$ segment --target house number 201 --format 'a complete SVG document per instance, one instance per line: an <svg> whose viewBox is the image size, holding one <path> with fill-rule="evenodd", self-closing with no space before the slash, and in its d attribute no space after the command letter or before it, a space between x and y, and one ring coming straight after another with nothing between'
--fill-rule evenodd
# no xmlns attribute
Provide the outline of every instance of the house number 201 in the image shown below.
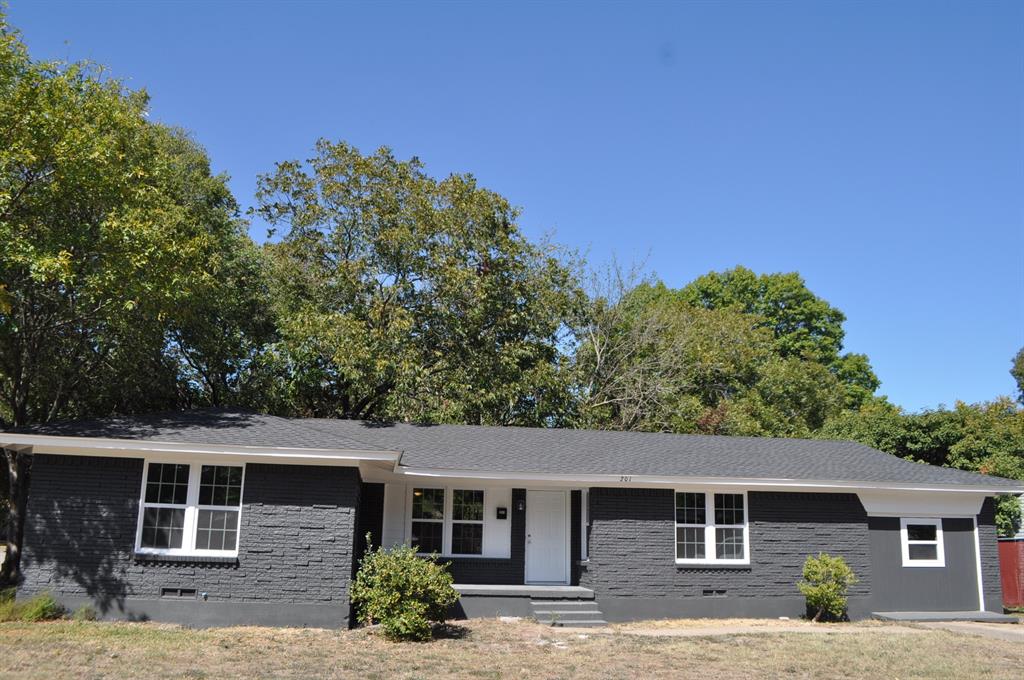
<svg viewBox="0 0 1024 680"><path fill-rule="evenodd" d="M620 476L620 482L631 482L632 480L632 476Z"/></svg>

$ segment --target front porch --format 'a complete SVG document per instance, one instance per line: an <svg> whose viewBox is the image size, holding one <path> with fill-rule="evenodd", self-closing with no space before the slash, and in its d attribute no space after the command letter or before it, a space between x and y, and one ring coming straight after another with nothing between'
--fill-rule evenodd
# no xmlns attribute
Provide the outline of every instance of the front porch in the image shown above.
<svg viewBox="0 0 1024 680"><path fill-rule="evenodd" d="M585 587L566 585L504 585L454 584L461 596L453 614L460 618L496 617L503 616L534 619L538 622L556 626L589 627L606 625L606 621L596 602L594 591Z"/></svg>

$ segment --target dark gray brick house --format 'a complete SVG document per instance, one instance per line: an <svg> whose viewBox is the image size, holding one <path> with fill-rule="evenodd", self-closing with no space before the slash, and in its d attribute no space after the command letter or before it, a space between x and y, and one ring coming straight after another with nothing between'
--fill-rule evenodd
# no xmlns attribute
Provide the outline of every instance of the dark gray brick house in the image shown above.
<svg viewBox="0 0 1024 680"><path fill-rule="evenodd" d="M350 618L348 588L370 533L373 544L411 544L442 556L463 595L457 616L532 615L565 623L662 617L802 616L805 605L795 586L807 555L825 552L844 556L861 579L851 592L849 613L853 619L877 613L959 613L1002 612L992 497L1024 491L1020 482L908 462L851 442L516 428L363 423L356 421L281 418L241 412L200 410L182 413L50 425L23 432L0 433L0 445L32 453L33 461L19 598L48 590L70 607L90 602L107 618L167 620L200 625L252 624L346 626Z"/></svg>

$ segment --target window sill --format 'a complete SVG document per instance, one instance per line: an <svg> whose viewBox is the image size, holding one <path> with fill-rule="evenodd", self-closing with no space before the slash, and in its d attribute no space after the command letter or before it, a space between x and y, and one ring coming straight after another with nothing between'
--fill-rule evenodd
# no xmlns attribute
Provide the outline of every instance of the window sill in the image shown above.
<svg viewBox="0 0 1024 680"><path fill-rule="evenodd" d="M710 562L684 562L676 561L675 565L678 570L685 570L689 569L696 570L750 570L752 565L748 562L740 563L718 562L708 561Z"/></svg>
<svg viewBox="0 0 1024 680"><path fill-rule="evenodd" d="M904 568L944 568L946 564L937 562L926 562L920 563L910 562L908 563L903 563L902 566Z"/></svg>
<svg viewBox="0 0 1024 680"><path fill-rule="evenodd" d="M228 566L237 566L239 561L237 556L192 555L182 554L165 554L141 552L136 551L133 555L134 562L154 563L195 564L206 564Z"/></svg>

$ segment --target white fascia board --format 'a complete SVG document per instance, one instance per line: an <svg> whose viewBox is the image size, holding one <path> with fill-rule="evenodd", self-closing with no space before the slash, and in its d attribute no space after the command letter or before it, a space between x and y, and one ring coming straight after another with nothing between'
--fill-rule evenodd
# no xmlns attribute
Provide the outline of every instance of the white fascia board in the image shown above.
<svg viewBox="0 0 1024 680"><path fill-rule="evenodd" d="M259 446L249 446L125 439L114 439L4 433L0 433L0 446L39 453L89 456L96 455L111 457L141 457L155 455L174 457L200 455L279 463L333 465L357 465L363 461L382 461L394 464L400 456L400 452L350 449L329 449Z"/></svg>
<svg viewBox="0 0 1024 680"><path fill-rule="evenodd" d="M394 473L400 477L424 477L446 478L560 486L649 487L653 488L686 486L719 487L727 488L738 487L763 490L820 489L855 492L867 490L944 492L995 495L1024 493L1024 483L1017 489L1005 489L982 486L972 486L945 484L916 484L908 482L863 482L844 480L816 480L671 476L584 474L508 473L406 467L398 465Z"/></svg>

